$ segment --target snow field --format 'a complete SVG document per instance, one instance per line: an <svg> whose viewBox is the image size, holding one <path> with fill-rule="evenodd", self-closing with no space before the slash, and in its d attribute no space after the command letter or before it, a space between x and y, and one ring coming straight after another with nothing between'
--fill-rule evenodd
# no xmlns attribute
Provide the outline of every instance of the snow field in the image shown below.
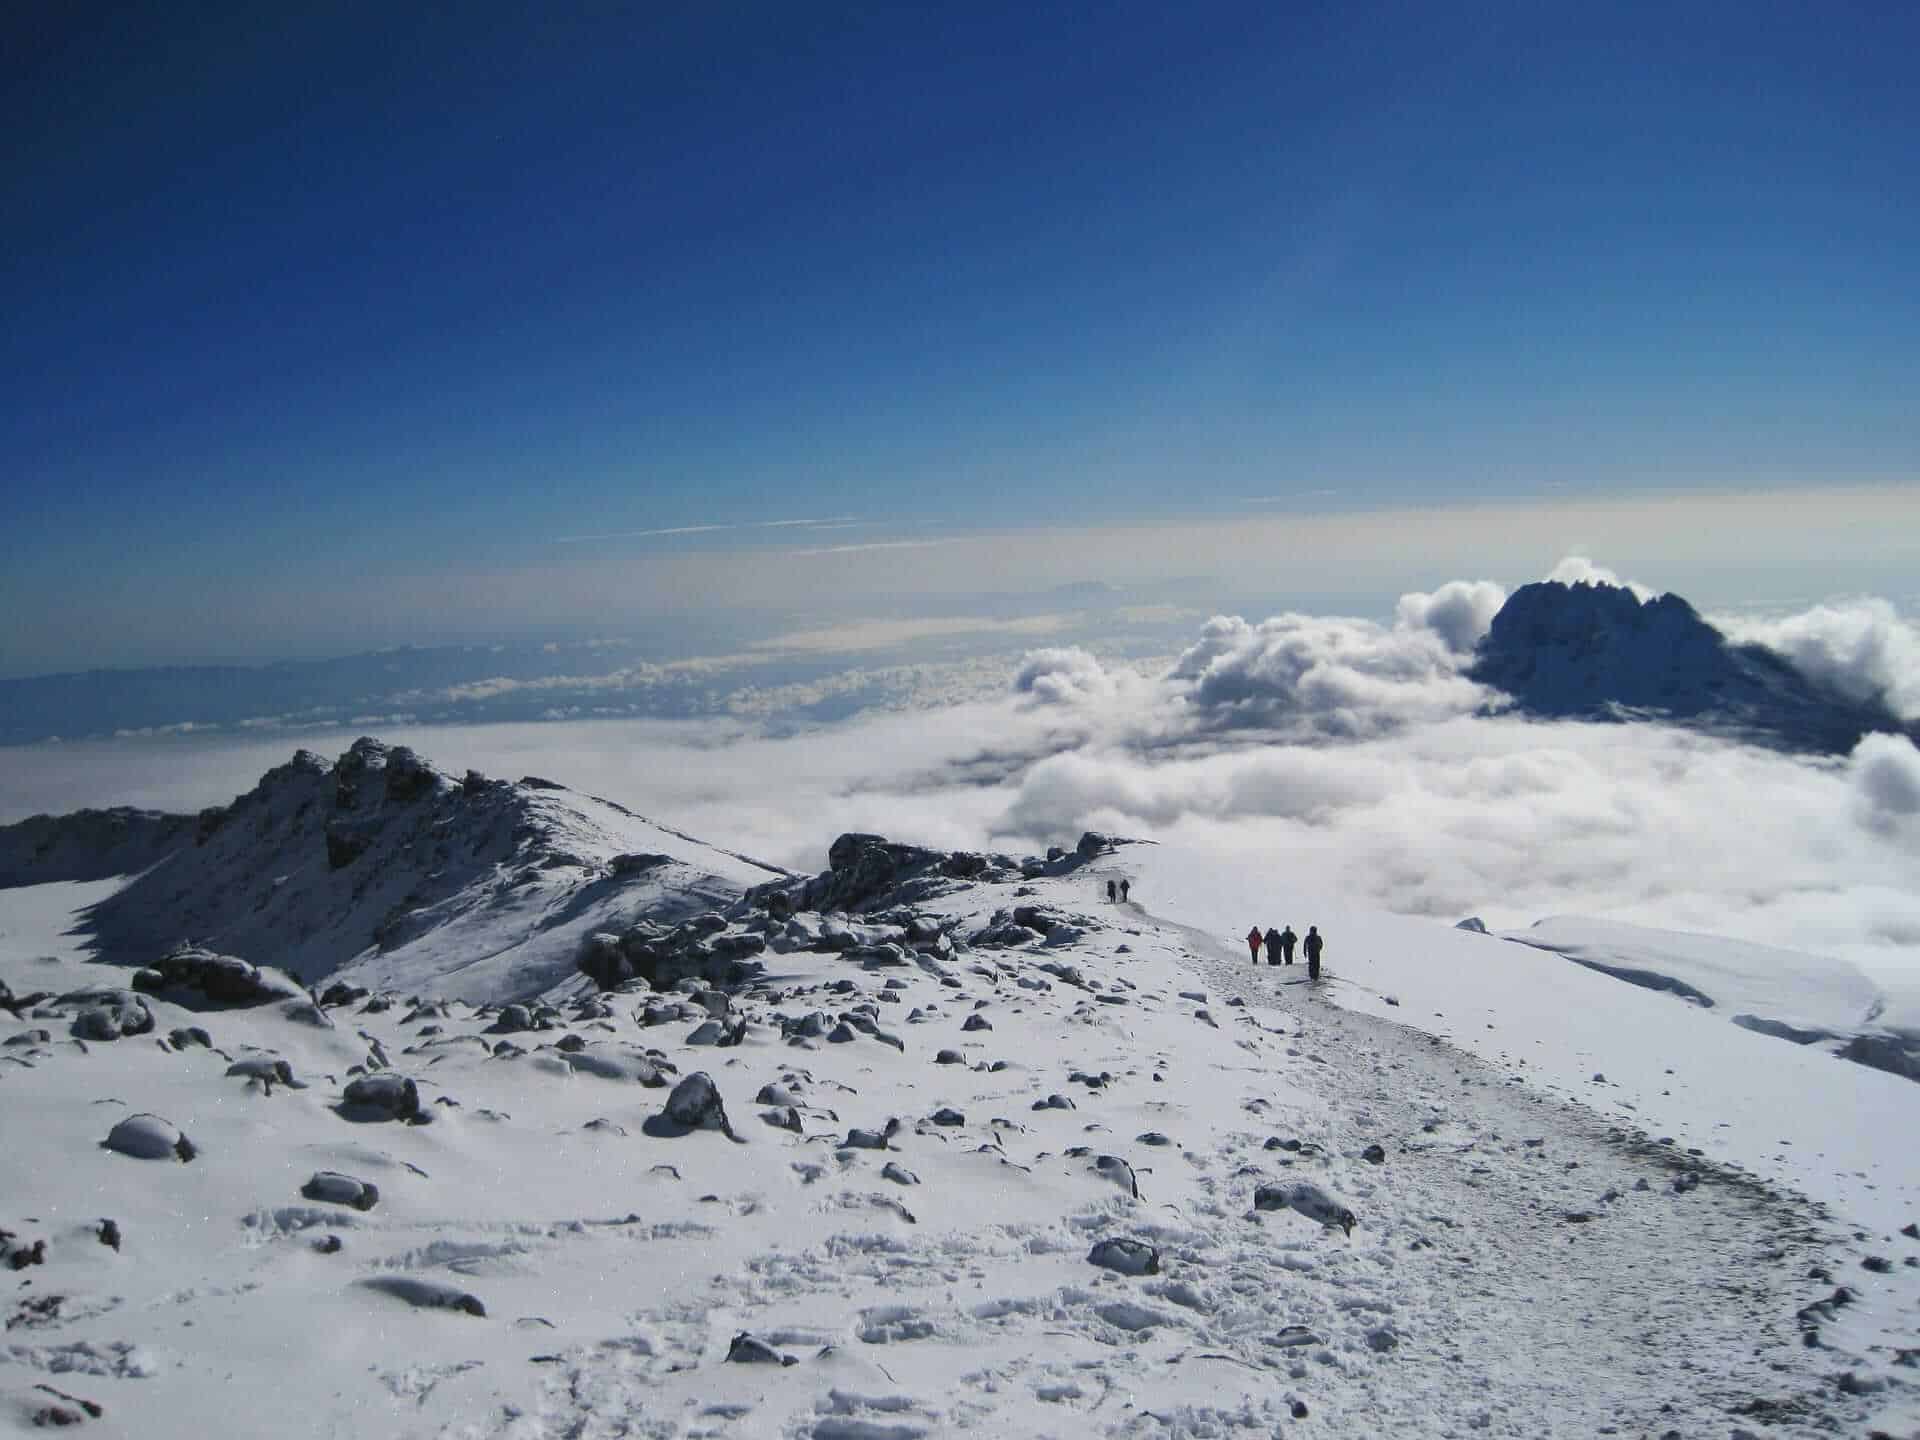
<svg viewBox="0 0 1920 1440"><path fill-rule="evenodd" d="M1681 1149L1630 1143L1608 1121L1463 1051L1250 973L1188 929L1098 901L1105 865L1021 887L1024 901L1069 911L1080 938L876 969L829 954L769 954L767 983L733 1003L750 1021L741 1045L690 1044L697 1022L637 1023L646 995L616 995L606 1018L581 1018L579 982L558 986L563 1028L500 1035L495 1014L466 1005L333 1008L331 1030L291 1022L276 1009L193 1011L153 1000L156 1033L79 1047L56 1018L22 1020L50 1037L0 1051L0 1110L8 1153L33 1157L0 1183L0 1225L48 1248L8 1301L0 1390L23 1416L45 1383L104 1407L100 1432L182 1437L290 1424L298 1434L794 1437L877 1440L981 1430L1011 1435L1476 1434L1713 1433L1739 1405L1767 1406L1764 1434L1811 1433L1825 1418L1881 1415L1903 1392L1838 1397L1825 1378L1839 1358L1806 1349L1794 1310L1833 1289L1805 1279L1829 1240L1811 1209ZM0 895L10 928L0 972L16 991L101 985L103 971L74 957L55 886ZM578 1069L566 1056L637 1057L651 1048L677 1072L712 1075L737 1136L657 1127L669 1091ZM377 1049L418 1091L427 1125L341 1113L348 1072ZM197 1148L193 1162L137 1160L98 1148L113 1123L136 1111L166 1116ZM1306 1179L1358 1214L1351 1238L1288 1209L1256 1209L1255 1191ZM965 936L986 926L1012 886L974 886L919 906ZM865 1006L883 1035L789 1043L779 1021ZM1624 1005L1673 1003L1521 948L1442 930L1441 938L1553 965ZM325 1169L374 1183L380 1201L366 1212L300 1194ZM1132 1238L1158 1251L1153 1273L1126 1275L1088 1263L1096 1241ZM1123 850L1139 901L1167 899L1161 851ZM283 1057L304 1089L226 1074L229 1059ZM203 1025L220 1051L161 1048L155 1036ZM1357 935L1322 919L1336 976ZM1745 1042L1802 1052L1719 1024Z"/></svg>

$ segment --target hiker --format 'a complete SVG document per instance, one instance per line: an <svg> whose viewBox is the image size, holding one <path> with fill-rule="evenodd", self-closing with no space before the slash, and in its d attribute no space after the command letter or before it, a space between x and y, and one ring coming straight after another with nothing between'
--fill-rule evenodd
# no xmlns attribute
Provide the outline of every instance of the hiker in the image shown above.
<svg viewBox="0 0 1920 1440"><path fill-rule="evenodd" d="M1259 960L1259 954L1263 939L1262 933L1257 924L1251 928L1246 937L1250 948L1252 963L1257 967Z"/></svg>
<svg viewBox="0 0 1920 1440"><path fill-rule="evenodd" d="M1282 938L1278 931L1269 926L1265 934L1264 941L1267 953L1267 963L1271 966L1280 965L1280 959Z"/></svg>
<svg viewBox="0 0 1920 1440"><path fill-rule="evenodd" d="M1284 964L1289 966L1294 963L1294 950L1299 938L1289 925L1279 936L1279 942Z"/></svg>
<svg viewBox="0 0 1920 1440"><path fill-rule="evenodd" d="M1122 903L1127 903L1129 898L1130 882L1127 878L1122 878L1119 882L1120 899Z"/></svg>
<svg viewBox="0 0 1920 1440"><path fill-rule="evenodd" d="M1320 975L1323 941L1315 927L1310 925L1304 944L1310 979L1318 979Z"/></svg>
<svg viewBox="0 0 1920 1440"><path fill-rule="evenodd" d="M1106 887L1109 903L1114 903L1116 899L1117 888L1115 880L1109 879L1106 883Z"/></svg>

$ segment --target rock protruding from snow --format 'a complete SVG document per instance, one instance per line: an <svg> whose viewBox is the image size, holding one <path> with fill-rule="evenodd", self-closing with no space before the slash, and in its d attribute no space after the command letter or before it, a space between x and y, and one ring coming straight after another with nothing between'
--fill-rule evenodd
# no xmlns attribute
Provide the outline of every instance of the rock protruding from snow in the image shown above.
<svg viewBox="0 0 1920 1440"><path fill-rule="evenodd" d="M343 1093L343 1108L351 1118L381 1119L412 1121L423 1118L418 1089L413 1079L390 1072L380 1072L359 1077L348 1084Z"/></svg>
<svg viewBox="0 0 1920 1440"><path fill-rule="evenodd" d="M1338 1227L1350 1236L1352 1228L1358 1223L1353 1211L1315 1183L1301 1180L1290 1185L1262 1185L1257 1187L1254 1198L1255 1209L1263 1211L1293 1210L1329 1228Z"/></svg>
<svg viewBox="0 0 1920 1440"><path fill-rule="evenodd" d="M308 1199L335 1204L346 1205L363 1212L371 1210L379 1201L379 1189L372 1183L336 1171L321 1171L315 1173L302 1187L301 1194Z"/></svg>
<svg viewBox="0 0 1920 1440"><path fill-rule="evenodd" d="M1456 923L1455 928L1459 930L1485 935L1490 933L1484 921L1478 916L1471 916Z"/></svg>
<svg viewBox="0 0 1920 1440"><path fill-rule="evenodd" d="M768 1342L743 1330L735 1335L730 1344L726 1359L730 1363L763 1364L791 1366L797 1363L797 1358L781 1352Z"/></svg>
<svg viewBox="0 0 1920 1440"><path fill-rule="evenodd" d="M144 1002L129 990L101 990L77 992L60 998L60 1005L79 1007L70 1031L78 1039L100 1042L114 1041L124 1037L149 1033L154 1029L154 1017Z"/></svg>
<svg viewBox="0 0 1920 1440"><path fill-rule="evenodd" d="M473 1294L443 1282L403 1275L388 1275L363 1279L357 1282L361 1287L397 1299L414 1308L448 1310L485 1319L487 1312L482 1301Z"/></svg>
<svg viewBox="0 0 1920 1440"><path fill-rule="evenodd" d="M188 994L167 996L192 1006L195 1002L226 1006L249 1006L276 1001L305 999L305 994L298 984L279 972L258 967L240 957L218 953L204 947L184 942L157 959L136 981L137 986L156 994L182 990Z"/></svg>
<svg viewBox="0 0 1920 1440"><path fill-rule="evenodd" d="M1087 1258L1091 1264L1130 1276L1156 1275L1160 1273L1160 1252L1149 1244L1128 1238L1109 1238L1097 1242L1092 1248Z"/></svg>
<svg viewBox="0 0 1920 1440"><path fill-rule="evenodd" d="M730 931L726 917L711 912L696 915L671 926L645 919L621 933L596 932L584 937L576 965L602 990L613 990L638 980L657 990L670 990L687 979L730 990L766 973L764 964L748 958L766 948L763 937Z"/></svg>
<svg viewBox="0 0 1920 1440"><path fill-rule="evenodd" d="M702 1129L717 1130L735 1139L720 1093L710 1075L702 1070L688 1075L675 1086L656 1121L656 1131L664 1127L669 1133L682 1133Z"/></svg>
<svg viewBox="0 0 1920 1440"><path fill-rule="evenodd" d="M107 1149L138 1159L192 1161L198 1153L190 1140L171 1122L157 1115L143 1113L127 1117L114 1126L103 1143Z"/></svg>

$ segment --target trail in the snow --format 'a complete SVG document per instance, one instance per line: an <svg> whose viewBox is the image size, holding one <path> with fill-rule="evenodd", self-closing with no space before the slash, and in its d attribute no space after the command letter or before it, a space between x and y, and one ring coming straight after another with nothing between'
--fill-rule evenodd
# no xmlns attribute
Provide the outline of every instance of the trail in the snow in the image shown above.
<svg viewBox="0 0 1920 1440"><path fill-rule="evenodd" d="M1497 1432L1564 1434L1693 1432L1743 1415L1765 1419L1771 1434L1814 1433L1839 1416L1840 1397L1787 1376L1802 1339L1795 1312L1833 1288L1808 1278L1827 1238L1812 1206L1734 1171L1628 1132L1584 1107L1541 1094L1521 1080L1418 1030L1341 1009L1334 998L1343 976L1305 982L1304 967L1251 967L1232 943L1141 911L1143 919L1185 937L1191 964L1211 988L1262 1006L1283 1005L1294 1016L1295 1048L1314 1059L1337 1150L1381 1143L1387 1158L1347 1189L1364 1226L1370 1213L1391 1208L1420 1218L1427 1241L1452 1269L1446 1280L1422 1287L1421 1314L1403 1317L1446 1343L1401 1348L1397 1380L1376 1396L1384 1414L1397 1410L1396 1394L1420 1394L1434 1383L1488 1394L1485 1424Z"/></svg>

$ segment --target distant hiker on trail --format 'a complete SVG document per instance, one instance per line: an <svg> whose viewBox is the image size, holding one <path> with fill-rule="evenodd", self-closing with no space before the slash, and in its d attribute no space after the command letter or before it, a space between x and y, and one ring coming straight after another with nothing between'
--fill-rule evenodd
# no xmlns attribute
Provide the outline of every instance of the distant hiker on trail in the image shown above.
<svg viewBox="0 0 1920 1440"><path fill-rule="evenodd" d="M1294 962L1294 952L1298 937L1289 925L1279 936L1279 944L1284 964L1291 966ZM1270 947L1269 953L1270 963L1272 951Z"/></svg>
<svg viewBox="0 0 1920 1440"><path fill-rule="evenodd" d="M1120 899L1122 903L1128 903L1130 884L1128 879L1122 878L1119 882Z"/></svg>
<svg viewBox="0 0 1920 1440"><path fill-rule="evenodd" d="M1320 975L1323 941L1315 927L1310 925L1304 944L1310 979L1318 979Z"/></svg>
<svg viewBox="0 0 1920 1440"><path fill-rule="evenodd" d="M1264 941L1267 953L1267 963L1271 966L1280 964L1280 955L1282 939L1278 931L1269 926L1264 937Z"/></svg>
<svg viewBox="0 0 1920 1440"><path fill-rule="evenodd" d="M1106 883L1106 887L1109 903L1115 903L1117 892L1117 886L1114 880L1109 879Z"/></svg>
<svg viewBox="0 0 1920 1440"><path fill-rule="evenodd" d="M1259 954L1263 939L1262 933L1257 924L1248 931L1247 939L1250 949L1252 962L1256 967L1259 962Z"/></svg>

